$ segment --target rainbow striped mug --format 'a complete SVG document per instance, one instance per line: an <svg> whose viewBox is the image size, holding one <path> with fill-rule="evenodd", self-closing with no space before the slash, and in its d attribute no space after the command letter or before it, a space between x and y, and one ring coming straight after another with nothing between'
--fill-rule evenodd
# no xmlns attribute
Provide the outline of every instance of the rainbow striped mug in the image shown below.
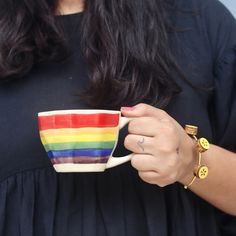
<svg viewBox="0 0 236 236"><path fill-rule="evenodd" d="M132 154L122 157L117 158L112 156L113 152L116 147L118 139L119 130L125 126L129 122L129 118L121 117L121 111L101 110L57 110L57 111L38 112L38 121L40 137L42 143L54 168L58 172L99 172L104 170L121 164L130 160Z"/></svg>

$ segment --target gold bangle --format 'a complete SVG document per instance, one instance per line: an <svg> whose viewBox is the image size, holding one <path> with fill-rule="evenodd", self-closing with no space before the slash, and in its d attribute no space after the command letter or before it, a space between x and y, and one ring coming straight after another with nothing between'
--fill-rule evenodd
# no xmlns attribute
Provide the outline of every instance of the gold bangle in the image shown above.
<svg viewBox="0 0 236 236"><path fill-rule="evenodd" d="M193 175L193 177L190 182L186 185L184 185L185 190L186 189L190 187L194 182L197 179L195 178L201 179L205 179L208 175L208 173L209 171L207 166L201 164L202 158L202 153L208 150L210 146L208 140L204 138L197 139L196 134L197 136L198 128L197 126L190 125L186 125L185 128L186 133L197 142L198 160L198 164L194 170Z"/></svg>

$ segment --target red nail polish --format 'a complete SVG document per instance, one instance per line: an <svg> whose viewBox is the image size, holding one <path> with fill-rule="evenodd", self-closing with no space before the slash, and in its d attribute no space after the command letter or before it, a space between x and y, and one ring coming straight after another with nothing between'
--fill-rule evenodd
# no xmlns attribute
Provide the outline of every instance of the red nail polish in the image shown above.
<svg viewBox="0 0 236 236"><path fill-rule="evenodd" d="M121 110L124 111L132 111L136 108L134 107L121 107Z"/></svg>

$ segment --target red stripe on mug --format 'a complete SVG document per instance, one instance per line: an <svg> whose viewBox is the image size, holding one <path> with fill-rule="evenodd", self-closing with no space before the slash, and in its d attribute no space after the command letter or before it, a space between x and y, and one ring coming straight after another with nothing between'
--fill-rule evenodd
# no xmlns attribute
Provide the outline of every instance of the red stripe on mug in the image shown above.
<svg viewBox="0 0 236 236"><path fill-rule="evenodd" d="M55 115L39 116L38 118L39 126L39 130L53 129L66 128L73 128L92 127L114 127L118 126L119 122L119 118L120 114L119 113L115 114L110 114L98 113L96 114L69 114Z"/></svg>

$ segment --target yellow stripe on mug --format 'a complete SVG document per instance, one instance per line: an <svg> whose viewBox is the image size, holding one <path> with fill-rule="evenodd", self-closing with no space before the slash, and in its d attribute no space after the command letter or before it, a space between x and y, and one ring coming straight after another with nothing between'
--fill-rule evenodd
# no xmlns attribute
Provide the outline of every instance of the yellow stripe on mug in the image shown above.
<svg viewBox="0 0 236 236"><path fill-rule="evenodd" d="M88 134L80 135L62 135L48 136L44 136L40 134L41 140L43 144L55 143L74 142L89 142L108 141L112 141L117 139L117 135L116 133L114 134L100 134L92 135Z"/></svg>

